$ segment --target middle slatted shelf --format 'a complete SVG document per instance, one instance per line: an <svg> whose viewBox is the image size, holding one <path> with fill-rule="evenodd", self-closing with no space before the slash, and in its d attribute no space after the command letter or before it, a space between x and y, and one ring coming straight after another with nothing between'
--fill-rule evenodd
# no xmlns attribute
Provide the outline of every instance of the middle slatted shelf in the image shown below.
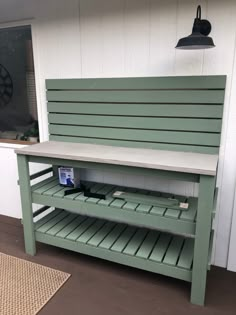
<svg viewBox="0 0 236 315"><path fill-rule="evenodd" d="M188 198L181 196L177 196L180 200L190 203L188 210L180 210L164 208L140 203L130 202L115 198L112 195L115 191L120 190L128 192L136 192L149 195L154 195L158 193L143 190L125 187L121 187L108 184L86 182L86 185L90 187L91 191L97 193L106 195L106 200L89 197L85 197L83 192L81 192L65 196L64 193L67 189L59 185L57 177L50 177L43 181L36 184L31 187L33 203L67 210L74 213L107 220L124 223L147 228L163 230L178 234L186 234L191 236L195 235L197 204L197 198L192 197ZM165 196L177 197L172 195L162 194L157 195Z"/></svg>

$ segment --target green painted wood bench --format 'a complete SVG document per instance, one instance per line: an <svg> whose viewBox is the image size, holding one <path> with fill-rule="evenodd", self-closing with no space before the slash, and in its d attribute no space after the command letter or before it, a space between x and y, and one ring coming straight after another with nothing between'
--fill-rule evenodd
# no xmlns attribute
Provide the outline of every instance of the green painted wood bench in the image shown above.
<svg viewBox="0 0 236 315"><path fill-rule="evenodd" d="M218 155L220 142L226 76L196 76L190 77L87 79L46 80L50 141L17 150L18 165L26 252L32 255L36 253L35 241L45 243L130 266L192 282L191 295L191 302L200 305L204 304L207 271L210 261L212 238L212 221L216 200L216 191L215 187ZM105 194L107 199L87 198L82 192L64 196L64 188L59 185L56 173L50 168L33 175L29 175L29 162L51 164L54 168L60 165L99 170L110 170L114 172L152 176L190 182L199 183L199 197L177 196L179 200L189 203L189 209L173 209L132 201L126 201L112 197L114 191L119 190L155 196L174 197L170 194L153 191L147 191L135 188L119 187L106 183L87 183L92 191ZM32 203L43 205L42 209L32 214ZM48 179L40 180L41 175L51 174ZM35 222L34 217L40 213L42 218ZM49 207L53 207L53 212L45 212ZM36 178L40 182L31 184Z"/></svg>

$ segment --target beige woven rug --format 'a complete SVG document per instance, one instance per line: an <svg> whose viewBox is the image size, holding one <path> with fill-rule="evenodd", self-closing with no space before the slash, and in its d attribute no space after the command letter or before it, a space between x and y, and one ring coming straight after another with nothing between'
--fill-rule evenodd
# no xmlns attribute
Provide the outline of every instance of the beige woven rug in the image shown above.
<svg viewBox="0 0 236 315"><path fill-rule="evenodd" d="M68 279L70 275L66 273L46 267L4 254L0 252L0 315L36 315L40 310L53 296Z"/></svg>

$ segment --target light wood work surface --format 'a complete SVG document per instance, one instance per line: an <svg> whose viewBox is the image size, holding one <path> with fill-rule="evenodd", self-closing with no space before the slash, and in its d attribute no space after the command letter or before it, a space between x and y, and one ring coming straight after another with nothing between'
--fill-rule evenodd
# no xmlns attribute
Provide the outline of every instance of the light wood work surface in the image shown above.
<svg viewBox="0 0 236 315"><path fill-rule="evenodd" d="M49 141L46 142L16 150L17 154L55 158L101 163L131 166L173 171L210 175L215 175L217 166L218 155L194 153L188 152L180 152L133 148L108 146L91 144L75 143L68 143L56 141Z"/></svg>

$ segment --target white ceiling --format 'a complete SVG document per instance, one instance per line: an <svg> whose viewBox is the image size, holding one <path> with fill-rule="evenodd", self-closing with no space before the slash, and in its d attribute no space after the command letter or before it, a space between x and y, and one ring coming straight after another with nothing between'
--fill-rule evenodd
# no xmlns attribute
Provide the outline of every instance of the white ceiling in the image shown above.
<svg viewBox="0 0 236 315"><path fill-rule="evenodd" d="M5 23L10 22L16 20L32 18L34 14L34 11L37 0L1 0L0 9L0 23ZM43 3L44 0L42 0Z"/></svg>
<svg viewBox="0 0 236 315"><path fill-rule="evenodd" d="M19 20L32 19L36 17L42 17L46 15L48 16L53 15L53 13L65 5L65 0L0 0L0 24L2 24L17 21ZM79 1L77 0L67 0L70 1Z"/></svg>

